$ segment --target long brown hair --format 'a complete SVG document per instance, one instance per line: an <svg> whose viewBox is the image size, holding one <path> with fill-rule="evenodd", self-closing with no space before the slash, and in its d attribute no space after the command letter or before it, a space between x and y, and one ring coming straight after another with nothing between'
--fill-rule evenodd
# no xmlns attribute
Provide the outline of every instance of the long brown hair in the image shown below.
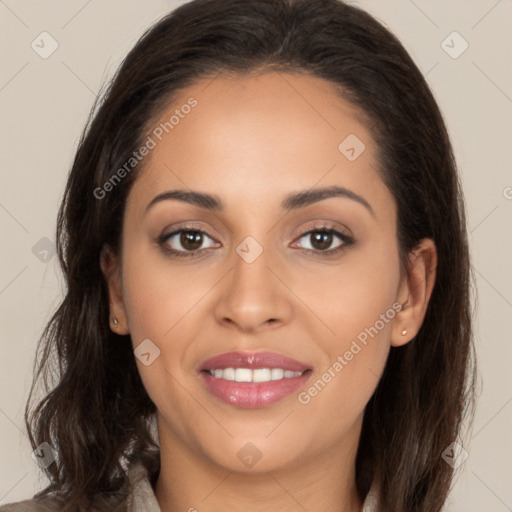
<svg viewBox="0 0 512 512"><path fill-rule="evenodd" d="M95 194L147 138L147 127L178 92L198 79L224 72L241 74L258 69L309 73L335 84L341 96L360 108L379 147L378 161L383 180L392 192L398 208L398 243L403 260L422 238L433 238L438 252L437 278L424 322L413 342L391 350L382 379L366 407L356 463L356 482L363 500L374 478L380 477L379 512L440 512L451 487L454 471L442 458L443 451L460 436L464 420L473 418L476 368L472 336L471 277L463 199L452 149L443 118L423 76L395 36L363 10L335 0L195 0L181 6L148 29L128 55L91 114L72 165L57 221L57 249L66 284L65 296L39 341L34 378L24 416L33 448L46 441L57 451L57 460L44 470L51 483L34 498L54 496L69 510L88 510L94 499L99 510L123 510L127 494L127 467L140 460L152 476L159 471L158 447L150 434L149 422L157 412L139 377L130 339L110 331L108 298L98 259L104 243L118 250L126 197L142 163L103 197ZM41 378L45 384L45 396L32 411L33 391Z"/></svg>

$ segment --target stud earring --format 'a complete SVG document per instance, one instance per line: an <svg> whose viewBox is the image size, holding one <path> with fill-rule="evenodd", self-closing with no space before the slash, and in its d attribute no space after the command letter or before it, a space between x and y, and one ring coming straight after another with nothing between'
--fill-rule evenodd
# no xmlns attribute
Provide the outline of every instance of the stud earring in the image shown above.
<svg viewBox="0 0 512 512"><path fill-rule="evenodd" d="M118 327L116 326L118 326L118 321L116 317L114 315L113 322L114 326Z"/></svg>
<svg viewBox="0 0 512 512"><path fill-rule="evenodd" d="M408 330L404 329L401 331L401 335L404 336L407 334L407 331Z"/></svg>

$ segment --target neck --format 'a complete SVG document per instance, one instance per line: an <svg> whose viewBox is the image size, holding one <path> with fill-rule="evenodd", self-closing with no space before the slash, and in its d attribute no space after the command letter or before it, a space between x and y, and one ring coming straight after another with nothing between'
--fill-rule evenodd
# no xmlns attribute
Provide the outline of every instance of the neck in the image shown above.
<svg viewBox="0 0 512 512"><path fill-rule="evenodd" d="M243 510L249 512L266 512L273 509L282 512L303 512L307 510L322 510L336 512L361 512L362 504L355 482L355 460L357 445L351 436L350 442L333 446L309 460L303 460L269 471L256 471L256 467L249 472L233 471L218 465L204 455L189 450L186 444L180 442L166 429L161 429L159 419L159 433L161 460L161 468L155 487L155 494L162 512L224 512L228 510ZM357 434L356 442L360 432L360 424L352 434Z"/></svg>

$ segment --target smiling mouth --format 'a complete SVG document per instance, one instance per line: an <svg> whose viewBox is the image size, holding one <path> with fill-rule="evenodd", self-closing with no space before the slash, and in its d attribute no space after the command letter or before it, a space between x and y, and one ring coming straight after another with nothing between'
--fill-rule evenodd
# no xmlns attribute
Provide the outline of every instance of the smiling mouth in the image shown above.
<svg viewBox="0 0 512 512"><path fill-rule="evenodd" d="M248 409L263 408L290 397L306 384L313 372L311 365L274 352L235 351L217 355L203 362L197 369L201 378L202 383L213 399L217 399L231 406Z"/></svg>
<svg viewBox="0 0 512 512"><path fill-rule="evenodd" d="M292 396L305 386L313 372L310 368L302 371L285 370L281 368L230 368L206 370L200 372L203 384L213 397L231 406L242 409L256 409L266 407Z"/></svg>
<svg viewBox="0 0 512 512"><path fill-rule="evenodd" d="M204 370L202 371L217 379L222 379L228 381L232 381L240 383L244 382L253 383L264 383L274 381L278 381L286 379L292 379L301 376L307 372L311 372L311 370L297 371L287 370L280 368L258 368L254 369L248 368L226 368L222 369L218 369Z"/></svg>

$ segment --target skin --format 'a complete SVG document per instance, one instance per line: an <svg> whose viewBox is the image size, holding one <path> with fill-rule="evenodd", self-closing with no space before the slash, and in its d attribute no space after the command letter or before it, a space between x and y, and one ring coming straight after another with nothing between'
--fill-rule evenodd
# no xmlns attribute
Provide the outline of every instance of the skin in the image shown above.
<svg viewBox="0 0 512 512"><path fill-rule="evenodd" d="M110 328L120 334L130 333L134 349L148 337L162 352L148 367L136 360L145 388L156 405L162 465L155 492L162 511L293 511L314 510L360 512L363 503L355 487L355 460L364 410L379 381L391 347L409 343L421 326L435 279L436 253L432 240L423 240L411 254L406 268L400 268L396 229L396 203L377 171L376 145L357 110L339 96L328 82L305 75L270 72L200 81L182 91L154 125L167 120L192 95L199 103L148 155L128 197L123 224L121 253L116 255L106 246L100 261L109 288L111 313L119 322ZM405 307L306 405L299 403L296 393L265 408L239 409L220 401L205 388L196 370L200 363L217 354L238 350L274 351L306 363L313 368L306 390L347 350L360 332L373 325L396 301ZM372 210L348 197L333 197L287 213L280 209L281 201L290 193L333 185L344 187L366 199ZM157 241L159 235L182 229L190 222L208 234L198 241L199 256L179 259L164 252ZM223 212L214 212L176 200L164 200L144 211L155 196L173 188L214 194L226 205ZM305 232L326 225L351 236L355 242L336 255L322 258L322 245ZM349 134L355 134L367 146L357 159L351 162L337 148ZM254 262L248 264L235 250L248 235L254 238L264 251ZM236 455L250 441L263 456L249 469ZM178 236L166 242L166 246L186 252ZM326 250L340 246L344 243L335 235Z"/></svg>

